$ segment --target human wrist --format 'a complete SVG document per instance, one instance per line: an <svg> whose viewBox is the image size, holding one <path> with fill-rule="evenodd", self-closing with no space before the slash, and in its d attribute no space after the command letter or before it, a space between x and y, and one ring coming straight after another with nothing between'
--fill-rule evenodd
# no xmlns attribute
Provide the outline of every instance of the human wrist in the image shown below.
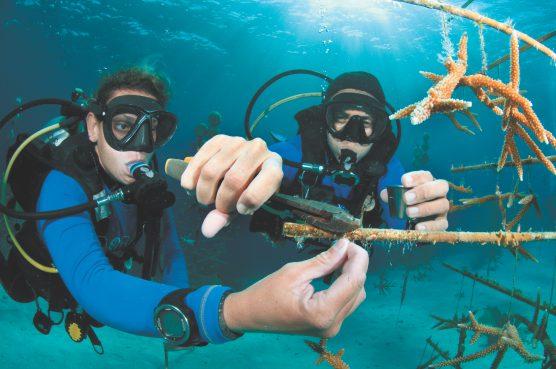
<svg viewBox="0 0 556 369"><path fill-rule="evenodd" d="M227 290L222 296L221 300L219 304L219 310L218 314L219 326L223 336L230 340L236 339L242 336L243 332L236 330L230 328L227 323L224 316L225 306L226 302L232 293L231 290ZM229 304L228 307L229 310Z"/></svg>
<svg viewBox="0 0 556 369"><path fill-rule="evenodd" d="M249 330L249 324L246 320L249 314L245 314L245 312L242 306L242 292L235 292L228 295L224 301L222 309L222 316L225 324L230 330L234 332L241 333L245 332Z"/></svg>

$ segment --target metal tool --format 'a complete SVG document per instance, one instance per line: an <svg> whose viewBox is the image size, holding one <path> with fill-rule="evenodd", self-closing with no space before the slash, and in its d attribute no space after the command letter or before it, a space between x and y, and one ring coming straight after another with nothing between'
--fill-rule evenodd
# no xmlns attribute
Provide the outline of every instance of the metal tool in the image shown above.
<svg viewBox="0 0 556 369"><path fill-rule="evenodd" d="M403 198L404 194L410 189L400 185L393 185L391 186L387 186L388 202L389 207L390 215L396 217L400 219L406 219L406 205Z"/></svg>
<svg viewBox="0 0 556 369"><path fill-rule="evenodd" d="M298 197L277 193L272 196L261 208L285 220L296 222L300 220L308 224L333 233L343 234L354 230L361 227L361 221L350 214L341 208L333 205L317 201L304 199ZM167 159L165 166L165 171L167 175L179 181L183 172L192 158L188 157L183 160L175 159Z"/></svg>

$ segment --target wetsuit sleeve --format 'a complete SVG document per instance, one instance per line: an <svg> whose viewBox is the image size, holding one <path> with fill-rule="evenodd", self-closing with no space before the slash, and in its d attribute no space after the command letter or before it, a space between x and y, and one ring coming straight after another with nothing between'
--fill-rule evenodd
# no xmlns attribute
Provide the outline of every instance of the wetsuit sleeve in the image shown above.
<svg viewBox="0 0 556 369"><path fill-rule="evenodd" d="M150 336L158 336L153 321L154 310L163 297L181 287L169 284L152 282L128 275L113 269L103 251L97 236L89 212L84 212L79 214L53 220L38 222L38 231L47 247L63 281L80 306L99 322L119 330L139 335ZM217 343L227 342L218 325L218 304L227 287L217 285L203 287L189 294L186 300L187 305L193 310L200 329L201 336L206 342ZM54 170L47 177L42 187L37 206L38 211L56 210L86 202L87 198L79 184L71 178Z"/></svg>
<svg viewBox="0 0 556 369"><path fill-rule="evenodd" d="M300 162L302 157L300 136L297 136L292 139L287 141L274 144L269 147L269 150L274 152L280 155L283 159L287 159L296 162ZM296 178L297 168L284 164L283 165L283 169L284 175L282 183L284 185L289 185Z"/></svg>
<svg viewBox="0 0 556 369"><path fill-rule="evenodd" d="M387 166L387 172L384 176L380 178L378 185L378 193L379 193L388 186L393 185L400 185L402 176L405 172L404 168L401 162L394 156L390 161ZM382 218L386 223L388 228L399 229L405 229L407 225L407 220L399 219L390 215L389 207L387 203L380 200L383 209Z"/></svg>
<svg viewBox="0 0 556 369"><path fill-rule="evenodd" d="M174 216L172 209L166 209L162 221L162 241L161 241L163 261L163 270L162 281L163 283L183 288L189 287L189 280L184 252L180 245L180 243Z"/></svg>

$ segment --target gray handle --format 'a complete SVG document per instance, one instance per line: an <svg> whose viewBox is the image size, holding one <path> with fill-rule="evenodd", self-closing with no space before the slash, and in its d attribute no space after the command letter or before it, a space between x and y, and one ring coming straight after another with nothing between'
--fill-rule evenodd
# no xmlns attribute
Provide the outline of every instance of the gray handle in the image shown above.
<svg viewBox="0 0 556 369"><path fill-rule="evenodd" d="M186 168L187 168L188 164L186 161L178 159L167 159L166 163L165 164L165 174L174 179L180 181L182 175Z"/></svg>

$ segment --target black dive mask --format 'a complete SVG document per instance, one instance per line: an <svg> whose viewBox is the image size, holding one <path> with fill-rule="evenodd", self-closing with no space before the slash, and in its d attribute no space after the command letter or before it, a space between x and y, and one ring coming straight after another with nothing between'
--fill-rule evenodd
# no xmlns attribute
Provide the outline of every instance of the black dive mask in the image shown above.
<svg viewBox="0 0 556 369"><path fill-rule="evenodd" d="M133 151L150 153L168 142L176 131L177 119L175 115L163 110L161 105L155 100L141 95L126 95L116 97L103 107L93 102L89 104L90 109L103 123L103 132L107 142L114 149L118 151Z"/></svg>
<svg viewBox="0 0 556 369"><path fill-rule="evenodd" d="M340 102L333 102L325 105L326 113L326 122L328 130L333 137L339 139L359 143L364 145L378 141L382 136L389 122L386 111L377 107L371 107Z"/></svg>

